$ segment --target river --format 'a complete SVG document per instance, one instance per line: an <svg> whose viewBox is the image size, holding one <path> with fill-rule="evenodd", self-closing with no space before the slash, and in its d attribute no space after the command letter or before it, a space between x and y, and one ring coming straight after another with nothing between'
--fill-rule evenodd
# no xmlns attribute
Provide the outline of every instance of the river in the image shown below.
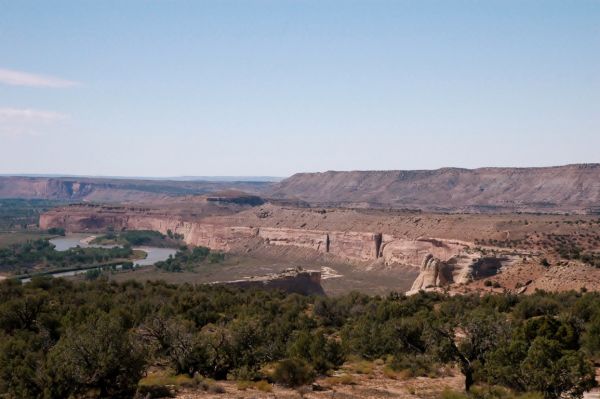
<svg viewBox="0 0 600 399"><path fill-rule="evenodd" d="M113 246L87 244L89 243L85 240L89 238L89 234L70 234L66 236L54 238L50 240L50 243L54 244L57 251L64 251L79 246L83 248L88 247L96 247L109 248ZM143 267L152 265L157 262L166 260L171 255L175 256L176 250L171 248L164 248L144 246L134 247L133 250L140 250L147 253L147 257L143 259L133 260L132 261L135 265ZM92 269L81 269L62 272L58 271L57 272L48 274L54 277L68 277L87 272L87 271ZM25 278L21 281L25 283L30 281L30 278ZM115 269L120 269L122 265L117 265Z"/></svg>

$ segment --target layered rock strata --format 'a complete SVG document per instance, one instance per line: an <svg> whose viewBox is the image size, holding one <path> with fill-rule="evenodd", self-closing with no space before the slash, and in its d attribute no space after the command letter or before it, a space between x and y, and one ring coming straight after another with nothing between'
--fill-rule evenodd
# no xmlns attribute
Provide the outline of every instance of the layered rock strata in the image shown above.
<svg viewBox="0 0 600 399"><path fill-rule="evenodd" d="M448 286L452 284L465 284L475 279L488 277L496 274L503 268L513 263L518 256L505 255L497 257L486 257L477 252L469 253L463 252L444 260L438 258L431 254L427 254L424 258L420 268L420 272L408 293L413 294L422 290L434 290Z"/></svg>
<svg viewBox="0 0 600 399"><path fill-rule="evenodd" d="M267 245L280 246L290 246L309 249L319 253L328 254L340 260L365 262L382 261L385 265L402 264L418 267L427 254L431 254L444 261L464 251L465 245L453 241L424 238L415 239L400 238L376 232L330 231L283 227L261 227L223 224L215 223L219 219L201 220L188 220L181 216L157 213L144 209L126 209L118 207L78 207L74 206L48 212L40 216L40 228L60 227L70 232L100 231L109 228L117 230L154 230L165 234L169 231L183 235L185 243L194 246L204 246L217 250L229 251L257 239Z"/></svg>

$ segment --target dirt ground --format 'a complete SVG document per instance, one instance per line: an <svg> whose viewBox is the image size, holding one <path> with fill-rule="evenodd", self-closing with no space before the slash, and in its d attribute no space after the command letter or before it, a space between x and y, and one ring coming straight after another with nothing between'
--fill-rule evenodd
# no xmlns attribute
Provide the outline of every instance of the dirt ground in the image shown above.
<svg viewBox="0 0 600 399"><path fill-rule="evenodd" d="M357 373L349 368L343 369L335 376L318 378L312 387L308 386L292 389L275 385L271 385L272 392L262 392L256 389L240 390L236 382L220 382L216 383L226 392L220 394L207 392L196 389L189 389L181 391L177 396L178 399L212 399L221 398L258 399L361 399L397 398L408 399L421 399L438 398L444 390L451 390L460 391L463 387L464 379L458 372L451 370L451 375L434 378L421 377L404 379L400 376L385 372L382 365L374 366L373 370L367 373Z"/></svg>

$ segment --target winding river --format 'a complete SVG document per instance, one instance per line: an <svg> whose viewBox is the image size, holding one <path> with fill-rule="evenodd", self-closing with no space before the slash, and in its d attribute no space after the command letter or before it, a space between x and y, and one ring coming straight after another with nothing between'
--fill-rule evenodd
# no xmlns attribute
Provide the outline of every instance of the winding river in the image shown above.
<svg viewBox="0 0 600 399"><path fill-rule="evenodd" d="M133 250L140 250L147 253L147 257L143 259L132 260L134 264L141 267L153 265L157 262L166 260L171 255L175 256L176 250L171 248L164 248L144 246L134 247ZM50 243L54 244L57 251L64 251L79 246L83 248L88 247L95 247L110 248L111 246L89 244L87 241L89 234L70 234L66 236L54 238L50 240ZM55 277L68 277L87 272L87 271L92 269L82 269L80 270L73 270L61 272L50 273L49 275ZM25 278L21 281L25 283L30 281L30 278ZM120 269L122 265L117 265L116 268Z"/></svg>

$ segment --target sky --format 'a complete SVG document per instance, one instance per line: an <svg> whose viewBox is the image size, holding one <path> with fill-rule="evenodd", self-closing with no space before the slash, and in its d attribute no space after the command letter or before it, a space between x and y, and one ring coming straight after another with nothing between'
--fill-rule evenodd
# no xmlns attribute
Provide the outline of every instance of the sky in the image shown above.
<svg viewBox="0 0 600 399"><path fill-rule="evenodd" d="M0 174L30 173L123 176L287 176L294 173L335 170L432 169L443 167L538 166L600 162L600 0L588 1L474 1L381 1L275 0L157 1L56 1L0 0Z"/></svg>

